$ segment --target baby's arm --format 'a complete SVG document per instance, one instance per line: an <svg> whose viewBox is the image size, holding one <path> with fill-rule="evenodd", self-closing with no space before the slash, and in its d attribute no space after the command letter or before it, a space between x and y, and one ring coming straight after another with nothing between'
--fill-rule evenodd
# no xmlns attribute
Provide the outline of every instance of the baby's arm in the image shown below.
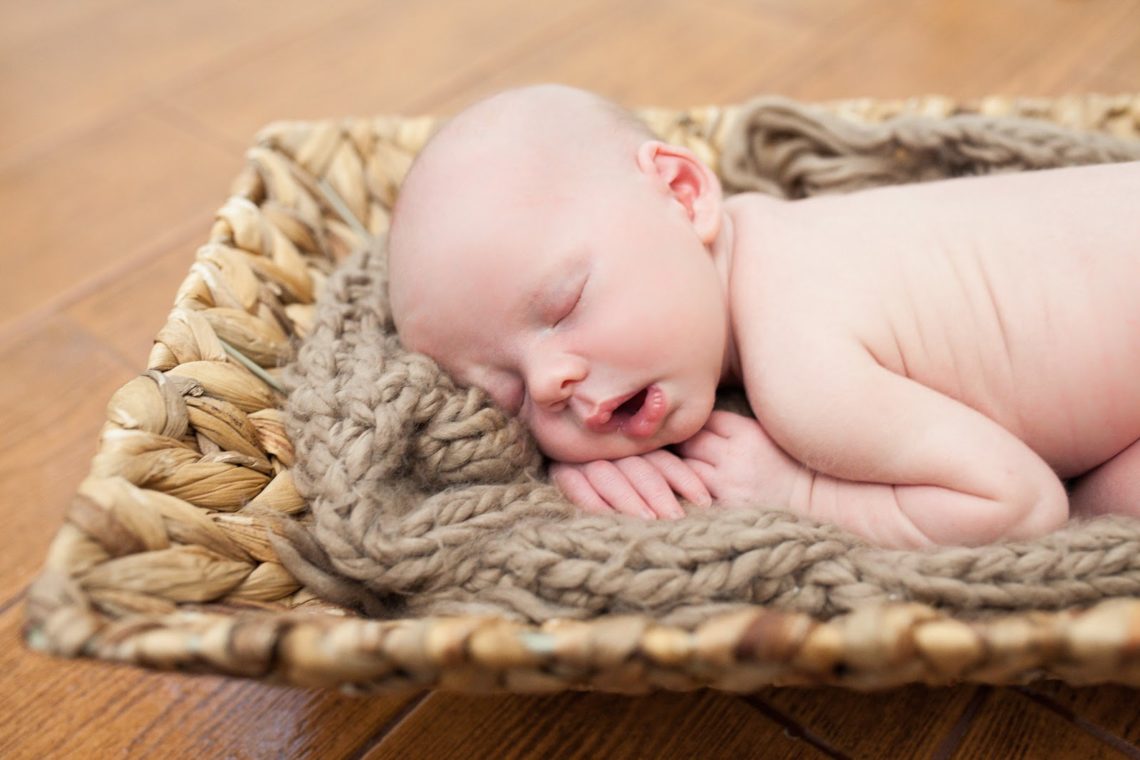
<svg viewBox="0 0 1140 760"><path fill-rule="evenodd" d="M801 475L787 505L794 511L841 525L881 545L980 544L1003 538L1029 538L1041 535L1063 524L1068 514L1067 494L1055 473L1032 449L992 419L956 400L880 366L862 346L835 341L830 345L809 342L813 355L799 375L790 375L786 385L770 384L755 395L754 406L775 441L810 470Z"/></svg>
<svg viewBox="0 0 1140 760"><path fill-rule="evenodd" d="M711 496L702 481L684 461L671 452L659 449L641 455L612 460L598 460L582 464L553 463L550 468L551 479L569 499L588 512L602 514L614 512L649 518L678 518L684 516L677 494L702 507L711 504Z"/></svg>

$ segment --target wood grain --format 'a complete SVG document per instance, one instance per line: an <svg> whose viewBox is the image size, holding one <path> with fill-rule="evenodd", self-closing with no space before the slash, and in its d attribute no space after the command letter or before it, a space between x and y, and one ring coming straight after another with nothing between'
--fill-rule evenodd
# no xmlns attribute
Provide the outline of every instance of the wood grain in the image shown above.
<svg viewBox="0 0 1140 760"><path fill-rule="evenodd" d="M994 691L972 725L954 757L961 760L981 760L988 757L997 760L1036 760L1040 758L1080 758L1084 760L1124 760L1125 755L1067 722L1059 720L1056 714L1020 695L1012 689L1000 689Z"/></svg>
<svg viewBox="0 0 1140 760"><path fill-rule="evenodd" d="M975 2L896 3L890 13L872 12L883 7L874 3L862 3L834 22L832 35L814 39L815 49L804 57L805 65L755 81L756 87L771 87L794 97L823 99L860 96L893 98L933 92L960 98L975 98L994 93L1030 95L1060 94L1072 90L1074 81L1091 90L1102 87L1093 74L1103 46L1135 12L1134 4L1120 0L1096 0L1090 3L1039 3L1026 0L987 4ZM747 0L716 0L737 5L747 4Z"/></svg>
<svg viewBox="0 0 1140 760"><path fill-rule="evenodd" d="M885 692L865 694L832 688L808 689L765 689L755 696L793 719L799 725L851 757L930 757L965 711L976 690L972 685L949 689L935 689L919 685ZM916 724L921 724L923 730L915 731Z"/></svg>
<svg viewBox="0 0 1140 760"><path fill-rule="evenodd" d="M270 686L254 682L211 677L152 673L131 667L88 661L62 661L24 651L18 639L21 611L12 608L0 616L0 672L5 673L0 695L0 755L6 759L144 757L197 760L216 757L249 758L338 758L351 756L417 697L413 695L359 699L330 692Z"/></svg>
<svg viewBox="0 0 1140 760"><path fill-rule="evenodd" d="M721 103L742 100L766 89L755 87L756 78L798 68L804 56L811 52L802 18L742 12L711 3L695 14L692 4L666 1L647 6L637 3L615 3L546 44L496 70L493 75L439 100L423 103L423 110L451 112L475 98L503 88L538 81L556 81L589 88L628 105L688 106L698 103ZM620 71L615 71L614 61L622 61Z"/></svg>
<svg viewBox="0 0 1140 760"><path fill-rule="evenodd" d="M188 223L200 225L225 196L231 178L241 166L240 152L224 149L171 123L153 107L120 113L52 153L0 169L0 208L4 208L4 275L0 280L0 327L86 283L99 282L162 247L172 234L179 238Z"/></svg>
<svg viewBox="0 0 1140 760"><path fill-rule="evenodd" d="M1140 7L1128 2L1128 11L1120 18L1111 35L1097 51L1095 55L1089 56L1084 65L1090 72L1095 72L1094 77L1103 77L1107 80L1120 83L1113 89L1130 92L1140 89L1140 56L1137 52L1140 47Z"/></svg>
<svg viewBox="0 0 1140 760"><path fill-rule="evenodd" d="M466 89L521 53L560 37L564 25L592 16L602 4L602 0L572 0L555 4L538 4L515 0L488 0L478 3L462 3L451 0L428 0L412 3L377 3L352 19L352 23L320 28L290 44L269 48L223 70L211 71L183 87L173 88L161 96L165 102L231 140L244 142L269 120L419 111L437 93ZM394 75L390 73L414 71L416 76ZM264 87L264 82L275 82L280 86Z"/></svg>
<svg viewBox="0 0 1140 760"><path fill-rule="evenodd" d="M1026 42L1011 62L1009 71L996 72L997 79L982 83L983 86L1000 87L1006 91L1031 94L1060 95L1079 89L1085 91L1120 91L1099 76L1104 70L1099 61L1107 61L1111 50L1118 51L1131 47L1132 85L1124 91L1134 91L1140 84L1140 67L1135 65L1135 46L1140 37L1140 10L1126 0L1100 0L1082 5L1070 3L1042 6L1029 0L1019 0L1023 20L1037 15L1041 20L1027 26ZM1119 64L1109 62L1107 69L1119 68Z"/></svg>
<svg viewBox="0 0 1140 760"><path fill-rule="evenodd" d="M1110 685L1095 687L1074 687L1058 682L1043 682L1027 688L1028 692L1045 697L1060 708L1077 716L1140 748L1140 711L1137 707L1137 691L1126 687Z"/></svg>
<svg viewBox="0 0 1140 760"><path fill-rule="evenodd" d="M369 5L361 0L322 0L321 4L297 0L274 2L272 14L256 3L233 3L222 0L201 0L197 2L153 3L146 0L86 1L74 4L46 3L5 3L0 6L0 28L5 60L20 65L9 72L0 91L0 113L6 114L0 125L0 168L22 156L36 155L122 111L137 108L152 93L207 70L224 71L253 50L284 45L315 27L338 24L342 17ZM99 34L89 33L94 25Z"/></svg>
<svg viewBox="0 0 1140 760"><path fill-rule="evenodd" d="M41 564L48 545L62 519L65 510L94 453L97 433L105 420L105 404L112 393L135 374L105 348L63 317L53 315L34 329L0 342L0 457L0 525L4 526L0 556L0 604L11 599L33 576Z"/></svg>
<svg viewBox="0 0 1140 760"><path fill-rule="evenodd" d="M781 726L750 708L740 699L719 693L707 691L689 694L660 694L635 698L602 694L577 693L540 697L510 695L478 697L432 694L364 756L367 760L414 757L577 758L662 758L817 758L826 756L805 742L787 737Z"/></svg>
<svg viewBox="0 0 1140 760"><path fill-rule="evenodd" d="M175 294L194 260L197 248L207 237L209 226L204 218L201 224L191 224L182 240L173 240L165 250L68 307L64 313L100 342L110 347L133 368L144 368L155 335L162 326L173 303Z"/></svg>

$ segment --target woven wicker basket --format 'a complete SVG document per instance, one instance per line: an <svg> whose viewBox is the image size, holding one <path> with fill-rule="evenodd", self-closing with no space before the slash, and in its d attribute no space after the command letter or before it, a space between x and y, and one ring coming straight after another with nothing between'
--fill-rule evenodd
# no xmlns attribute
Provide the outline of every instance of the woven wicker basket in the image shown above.
<svg viewBox="0 0 1140 760"><path fill-rule="evenodd" d="M643 616L625 616L531 626L485 617L367 621L313 597L281 567L266 537L268 512L304 517L306 506L291 482L293 451L282 426L276 376L313 319L313 300L338 260L387 226L388 210L411 159L435 126L428 117L273 124L262 132L175 300L174 308L154 344L145 373L123 386L110 401L97 453L28 597L26 639L32 647L65 656L87 656L166 669L221 673L308 686L334 686L361 693L434 686L459 691L592 689L621 692L708 687L744 692L771 684L834 684L873 689L912 682L1020 682L1047 675L1076 683L1115 681L1140 685L1140 600L1111 600L1088 610L1025 613L972 622L915 603L875 607L825 621L759 607L709 619L693 631L662 626ZM1140 136L1140 96L1030 100L990 99L966 105L935 97L901 101L846 101L826 106L852 119L875 121L906 113L940 117L963 112L1029 115L1130 137ZM690 146L713 166L734 107L642 112L653 128L669 140Z"/></svg>

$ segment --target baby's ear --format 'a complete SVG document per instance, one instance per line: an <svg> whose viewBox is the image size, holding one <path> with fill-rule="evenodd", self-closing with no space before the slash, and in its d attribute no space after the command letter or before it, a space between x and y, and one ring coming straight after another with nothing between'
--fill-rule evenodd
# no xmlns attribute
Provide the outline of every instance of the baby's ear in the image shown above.
<svg viewBox="0 0 1140 760"><path fill-rule="evenodd" d="M684 209L703 243L711 244L719 232L721 220L721 188L717 175L689 149L655 140L643 142L637 151L637 162L640 170L652 180L661 185Z"/></svg>

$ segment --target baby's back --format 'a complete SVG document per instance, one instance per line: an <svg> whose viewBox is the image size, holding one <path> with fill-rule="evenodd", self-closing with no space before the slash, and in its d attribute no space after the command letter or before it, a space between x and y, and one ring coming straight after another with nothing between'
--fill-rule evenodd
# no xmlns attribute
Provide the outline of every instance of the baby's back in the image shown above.
<svg viewBox="0 0 1140 760"><path fill-rule="evenodd" d="M782 203L745 195L729 201L739 237L732 281L733 320L742 361L762 352L766 375L809 368L817 338L843 333L858 342L884 367L961 401L989 416L1027 443L1063 478L1082 473L1109 459L1140 436L1140 162L958 180Z"/></svg>

